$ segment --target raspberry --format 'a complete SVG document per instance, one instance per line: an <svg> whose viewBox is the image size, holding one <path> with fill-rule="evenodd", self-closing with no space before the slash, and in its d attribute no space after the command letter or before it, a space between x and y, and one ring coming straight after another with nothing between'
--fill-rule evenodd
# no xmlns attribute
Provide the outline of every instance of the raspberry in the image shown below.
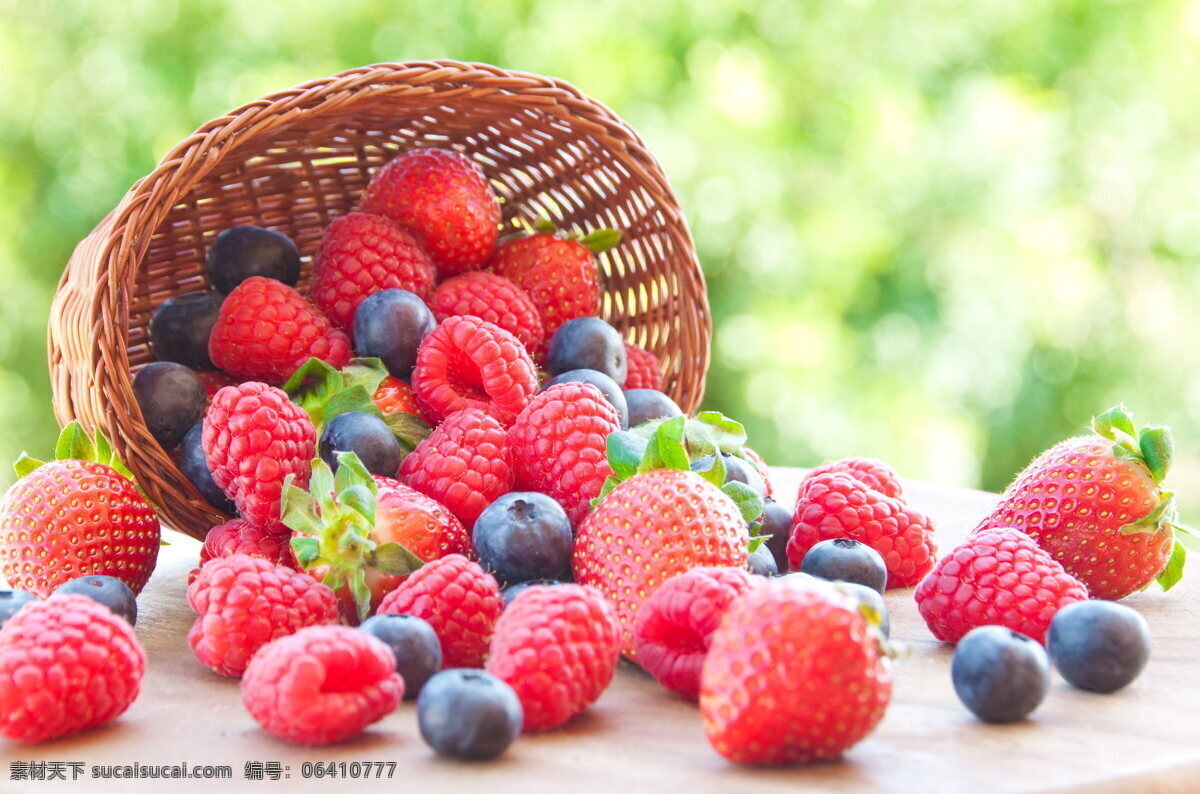
<svg viewBox="0 0 1200 794"><path fill-rule="evenodd" d="M699 696L701 671L711 638L727 609L736 598L763 581L740 568L696 568L669 579L655 590L639 609L634 627L638 663L667 689L694 700Z"/></svg>
<svg viewBox="0 0 1200 794"><path fill-rule="evenodd" d="M528 589L515 599L499 618L491 644L487 670L514 688L524 710L524 730L533 731L557 727L584 710L600 696L612 680L620 654L619 627L612 605L594 588L565 583L555 587L536 586Z"/></svg>
<svg viewBox="0 0 1200 794"><path fill-rule="evenodd" d="M57 595L45 601L29 603L2 625L0 632L0 736L30 744L70 734L113 720L124 712L138 696L147 658L130 625L107 607L83 595Z"/></svg>
<svg viewBox="0 0 1200 794"><path fill-rule="evenodd" d="M976 626L1000 625L1044 643L1047 630L1056 612L1069 604L1089 598L1086 587L1072 576L1030 537L1013 528L996 528L976 533L940 560L935 568L916 588L915 597L920 612L933 634L940 640L955 643Z"/></svg>
<svg viewBox="0 0 1200 794"><path fill-rule="evenodd" d="M199 576L189 585L187 595L189 604L199 615L188 634L188 641L200 662L222 675L240 677L257 651L269 642L310 625L337 623L338 605L333 591L304 573L244 554L210 560L201 568Z"/></svg>
<svg viewBox="0 0 1200 794"><path fill-rule="evenodd" d="M627 365L627 375L623 388L627 390L644 388L661 391L663 387L663 381L658 357L654 354L637 345L625 341Z"/></svg>
<svg viewBox="0 0 1200 794"><path fill-rule="evenodd" d="M202 446L214 481L233 501L244 519L258 525L268 525L279 520L282 487L287 474L293 474L296 487L305 488L311 473L311 461L316 453L316 432L310 417L281 390L258 382L247 382L236 386L225 387L217 393L204 420Z"/></svg>
<svg viewBox="0 0 1200 794"><path fill-rule="evenodd" d="M443 669L459 667L481 667L497 620L504 606L496 581L476 563L459 554L446 556L424 565L384 598L376 614L410 614L424 619L433 627L441 642L443 654Z"/></svg>
<svg viewBox="0 0 1200 794"><path fill-rule="evenodd" d="M206 396L205 409L210 404L217 391L226 386L232 385L236 385L239 381L228 374L218 370L198 370L196 373L203 383L205 388Z"/></svg>
<svg viewBox="0 0 1200 794"><path fill-rule="evenodd" d="M252 277L239 284L225 299L209 340L209 353L215 365L234 376L277 384L285 381L311 357L319 358L339 370L347 364L350 356L350 342L345 333L335 328L326 317L294 288L273 280L260 277Z"/></svg>
<svg viewBox="0 0 1200 794"><path fill-rule="evenodd" d="M402 461L399 476L405 484L447 506L466 527L472 527L479 515L492 501L511 490L514 477L512 469L507 430L497 419L479 409L467 409L451 414Z"/></svg>
<svg viewBox="0 0 1200 794"><path fill-rule="evenodd" d="M386 216L415 235L432 257L440 275L449 276L480 267L495 246L501 215L498 201L485 175L473 161L453 150L429 148L413 150L399 155L374 174L363 195L360 205L362 211Z"/></svg>
<svg viewBox="0 0 1200 794"><path fill-rule="evenodd" d="M211 528L207 534L201 549L198 567L189 574L188 583L194 581L203 565L211 559L228 557L238 553L264 559L282 567L295 568L295 561L290 545L292 533L288 527L280 522L273 522L265 526L258 526L239 518Z"/></svg>
<svg viewBox="0 0 1200 794"><path fill-rule="evenodd" d="M808 479L793 514L793 531L787 545L787 553L792 570L797 570L809 549L820 541L839 538L851 538L872 547L884 558L888 575L887 588L912 587L933 567L936 550L932 537L933 528L929 519L922 514L907 508L900 502L871 489L861 481L844 473L827 473Z"/></svg>
<svg viewBox="0 0 1200 794"><path fill-rule="evenodd" d="M595 386L576 382L565 382L550 387L533 399L512 425L510 440L518 489L540 491L556 499L567 512L575 525L587 514L591 499L598 496L605 480L612 472L606 457L606 439L609 434L621 428L617 412Z"/></svg>
<svg viewBox="0 0 1200 794"><path fill-rule="evenodd" d="M769 498L773 496L773 487L770 477L770 471L765 459L750 447L743 446L741 450L743 458L751 463L753 467L757 470L763 481L765 488L764 497Z"/></svg>
<svg viewBox="0 0 1200 794"><path fill-rule="evenodd" d="M337 218L326 227L314 264L314 278L309 293L314 304L326 313L333 324L347 333L352 333L355 311L365 298L384 289L397 288L407 290L426 300L435 281L434 268L428 254L410 234L385 217L356 212Z"/></svg>
<svg viewBox="0 0 1200 794"><path fill-rule="evenodd" d="M394 711L400 704L405 684L397 672L395 656L389 647L365 632L341 626L312 626L270 642L253 657L241 682L243 703L253 718L268 732L285 740L308 745L325 745L349 739Z"/></svg>
<svg viewBox="0 0 1200 794"><path fill-rule="evenodd" d="M538 386L535 366L527 351L512 334L493 324L475 317L463 316L446 318L421 342L411 380L419 405L429 418L439 421L454 412L468 407L487 411L507 426L528 403Z"/></svg>
<svg viewBox="0 0 1200 794"><path fill-rule="evenodd" d="M507 279L488 272L475 271L466 273L444 281L438 286L429 302L435 317L439 322L450 316L475 316L499 326L510 332L530 351L536 350L543 342L543 329L538 310L527 293Z"/></svg>
<svg viewBox="0 0 1200 794"><path fill-rule="evenodd" d="M383 379L377 388L373 396L373 401L377 408L384 414L405 413L416 416L427 422L427 420L417 403L415 394L409 384L393 376L389 375Z"/></svg>
<svg viewBox="0 0 1200 794"><path fill-rule="evenodd" d="M802 495L809 482L822 474L833 473L843 473L858 480L871 489L893 499L902 499L902 488L896 471L888 464L880 460L869 458L849 458L823 464L814 469L801 481L800 494Z"/></svg>
<svg viewBox="0 0 1200 794"><path fill-rule="evenodd" d="M565 239L550 233L539 233L506 241L498 246L489 264L492 271L510 280L528 293L540 312L546 344L562 324L574 318L598 316L601 305L600 275L592 252L581 241Z"/></svg>

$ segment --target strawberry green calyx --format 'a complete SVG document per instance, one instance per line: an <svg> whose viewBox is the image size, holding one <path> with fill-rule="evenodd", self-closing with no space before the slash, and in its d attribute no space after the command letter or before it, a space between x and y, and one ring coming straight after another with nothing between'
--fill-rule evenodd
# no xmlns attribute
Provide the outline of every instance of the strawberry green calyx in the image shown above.
<svg viewBox="0 0 1200 794"><path fill-rule="evenodd" d="M599 254L611 249L620 243L623 234L620 230L611 228L603 228L594 230L585 235L574 233L563 235L553 221L545 217L541 217L532 223L531 228L534 233L559 235L565 239L577 241L586 247L594 254Z"/></svg>
<svg viewBox="0 0 1200 794"><path fill-rule="evenodd" d="M366 569L373 569L384 575L399 576L410 574L423 564L418 557L397 543L378 544L373 537L378 486L354 452L343 452L338 455L339 466L336 476L323 460L313 459L309 492L294 486L291 475L285 480L282 504L282 522L294 531L291 546L301 567L310 572L323 572L322 582L336 592L345 586L354 600L359 620L365 620L370 613L371 597L366 578Z"/></svg>
<svg viewBox="0 0 1200 794"><path fill-rule="evenodd" d="M102 432L97 430L94 437L89 437L78 421L70 423L63 428L56 444L54 460L74 459L99 463L110 467L126 478L134 480L132 472L115 453L108 440ZM34 458L23 452L14 463L14 470L19 480L47 462Z"/></svg>
<svg viewBox="0 0 1200 794"><path fill-rule="evenodd" d="M284 391L310 415L319 436L324 426L333 418L347 412L363 412L383 419L399 443L403 457L431 434L431 428L419 418L405 413L384 414L374 403L373 396L388 373L379 358L355 358L340 372L321 359L311 358L299 368L283 386Z"/></svg>
<svg viewBox="0 0 1200 794"><path fill-rule="evenodd" d="M1174 445L1170 428L1162 426L1146 426L1138 430L1133 415L1124 404L1119 404L1092 419L1092 430L1098 435L1114 443L1112 450L1117 459L1138 463L1144 466L1157 486L1158 504L1145 516L1122 527L1119 531L1125 534L1165 532L1195 534L1194 530L1179 523L1175 495L1162 487L1173 459ZM1169 561L1156 581L1167 591L1181 580L1186 559L1186 548L1176 536Z"/></svg>

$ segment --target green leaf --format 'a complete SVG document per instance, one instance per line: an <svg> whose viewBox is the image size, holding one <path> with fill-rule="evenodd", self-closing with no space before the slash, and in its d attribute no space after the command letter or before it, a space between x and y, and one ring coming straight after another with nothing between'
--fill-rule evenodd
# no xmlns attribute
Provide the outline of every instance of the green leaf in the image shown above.
<svg viewBox="0 0 1200 794"><path fill-rule="evenodd" d="M685 417L681 416L665 421L660 425L648 444L646 452L638 468L639 473L659 469L670 469L689 470L690 462L682 440L685 426Z"/></svg>
<svg viewBox="0 0 1200 794"><path fill-rule="evenodd" d="M293 475L288 475L284 486L281 503L281 520L284 524L295 532L308 536L316 536L320 534L321 528L320 518L316 511L315 504L311 494L297 487L292 484Z"/></svg>
<svg viewBox="0 0 1200 794"><path fill-rule="evenodd" d="M693 465L692 470L716 487L720 488L724 486L727 474L727 468L722 455L718 451L695 462L707 464L700 467Z"/></svg>
<svg viewBox="0 0 1200 794"><path fill-rule="evenodd" d="M762 496L755 490L744 483L733 481L726 484L720 489L732 499L737 506L745 521L752 522L758 519L763 514L764 503Z"/></svg>
<svg viewBox="0 0 1200 794"><path fill-rule="evenodd" d="M46 463L43 461L30 457L27 453L23 452L14 463L14 470L18 479L22 478Z"/></svg>
<svg viewBox="0 0 1200 794"><path fill-rule="evenodd" d="M374 479L357 454L351 451L339 451L337 455L338 469L334 479L334 490L339 494L353 486L361 486L367 489L372 496L377 493L378 487Z"/></svg>
<svg viewBox="0 0 1200 794"><path fill-rule="evenodd" d="M1176 538L1173 548L1172 554L1165 569L1157 580L1164 591L1169 590L1177 584L1182 578L1187 556L1186 547Z"/></svg>
<svg viewBox="0 0 1200 794"><path fill-rule="evenodd" d="M416 555L399 543L391 542L380 545L372 554L368 564L383 574L395 576L406 576L414 572L425 563Z"/></svg>
<svg viewBox="0 0 1200 794"><path fill-rule="evenodd" d="M106 436L98 429L95 434L94 443L95 450L94 457L95 461L105 465L110 465L114 457L114 452Z"/></svg>
<svg viewBox="0 0 1200 794"><path fill-rule="evenodd" d="M1109 440L1120 441L1117 437L1117 431L1123 433L1131 438L1136 438L1137 434L1132 414L1124 404L1120 404L1093 418L1092 423L1092 428L1095 433Z"/></svg>
<svg viewBox="0 0 1200 794"><path fill-rule="evenodd" d="M1142 429L1139 436L1139 441L1142 457L1156 483L1162 483L1171 465L1173 454L1173 439L1169 427L1147 426Z"/></svg>
<svg viewBox="0 0 1200 794"><path fill-rule="evenodd" d="M320 552L320 543L315 537L298 536L291 539L291 547L295 555L298 563L306 570L318 557Z"/></svg>
<svg viewBox="0 0 1200 794"><path fill-rule="evenodd" d="M376 519L376 502L375 493L365 485L351 485L338 493L338 500L341 504L354 510L373 526Z"/></svg>
<svg viewBox="0 0 1200 794"><path fill-rule="evenodd" d="M623 234L620 230L610 228L596 229L578 240L593 253L598 254L611 249L620 243Z"/></svg>
<svg viewBox="0 0 1200 794"><path fill-rule="evenodd" d="M614 476L610 476L605 479L599 495L591 500L590 507L594 509L600 502L607 495L622 482Z"/></svg>
<svg viewBox="0 0 1200 794"><path fill-rule="evenodd" d="M364 621L369 617L371 609L371 596L370 591L366 583L365 572L362 568L358 568L350 574L348 582L351 595L355 603L358 622Z"/></svg>
<svg viewBox="0 0 1200 794"><path fill-rule="evenodd" d="M321 410L321 425L326 424L334 418L345 413L356 412L371 413L378 416L382 416L372 399L373 392L368 392L364 386L358 385L338 391L325 401Z"/></svg>
<svg viewBox="0 0 1200 794"><path fill-rule="evenodd" d="M723 451L733 453L738 452L747 440L747 434L743 425L717 411L705 411L696 415L691 421L705 426L712 435L714 443Z"/></svg>
<svg viewBox="0 0 1200 794"><path fill-rule="evenodd" d="M361 385L370 395L374 395L379 386L389 373L380 358L353 358L341 372L345 387L350 388Z"/></svg>
<svg viewBox="0 0 1200 794"><path fill-rule="evenodd" d="M631 428L628 432L633 434L648 441L653 438L659 427L667 420L663 419L653 419Z"/></svg>
<svg viewBox="0 0 1200 794"><path fill-rule="evenodd" d="M74 459L88 461L94 461L96 457L95 445L78 422L72 422L63 429L56 446L55 455L56 460Z"/></svg>
<svg viewBox="0 0 1200 794"><path fill-rule="evenodd" d="M401 446L402 452L406 454L414 449L432 433L432 428L425 422L417 416L401 412L383 415L383 419Z"/></svg>
<svg viewBox="0 0 1200 794"><path fill-rule="evenodd" d="M748 552L751 554L755 553L771 536L769 535L759 535L750 537Z"/></svg>
<svg viewBox="0 0 1200 794"><path fill-rule="evenodd" d="M1118 530L1122 535L1158 532L1176 517L1176 504L1173 494L1167 492L1162 494L1161 500L1153 510L1142 518L1124 525Z"/></svg>
<svg viewBox="0 0 1200 794"><path fill-rule="evenodd" d="M628 479L637 473L639 465L645 455L648 445L648 440L634 433L627 431L614 431L606 437L606 448L607 458L615 476L620 481Z"/></svg>
<svg viewBox="0 0 1200 794"><path fill-rule="evenodd" d="M715 436L708 425L694 420L688 420L685 424L685 438L686 450L690 460L694 462L719 450Z"/></svg>
<svg viewBox="0 0 1200 794"><path fill-rule="evenodd" d="M532 223L531 227L535 233L548 234L554 234L558 232L556 224L549 218L542 216L537 219Z"/></svg>

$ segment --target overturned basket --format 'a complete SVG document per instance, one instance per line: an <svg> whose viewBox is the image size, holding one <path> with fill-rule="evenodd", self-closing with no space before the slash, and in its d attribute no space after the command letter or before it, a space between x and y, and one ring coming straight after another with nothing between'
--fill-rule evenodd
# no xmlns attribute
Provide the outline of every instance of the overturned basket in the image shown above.
<svg viewBox="0 0 1200 794"><path fill-rule="evenodd" d="M711 323L703 279L686 222L662 171L637 134L608 109L562 81L475 64L441 61L366 66L264 97L206 124L170 152L152 173L135 184L118 205L76 249L59 283L49 323L49 359L57 418L105 431L169 526L198 538L225 518L201 497L147 430L131 388L131 373L154 359L147 343L147 323L153 308L171 296L206 289L202 262L213 236L230 225L251 223L279 230L295 240L304 257L303 290L323 228L333 218L353 209L373 170L401 151L420 146L455 147L473 158L486 172L503 202L505 227L521 227L545 215L568 231L610 226L625 231L621 245L599 257L604 278L603 315L629 339L655 352L662 361L667 392L687 411L700 403L708 364Z"/></svg>

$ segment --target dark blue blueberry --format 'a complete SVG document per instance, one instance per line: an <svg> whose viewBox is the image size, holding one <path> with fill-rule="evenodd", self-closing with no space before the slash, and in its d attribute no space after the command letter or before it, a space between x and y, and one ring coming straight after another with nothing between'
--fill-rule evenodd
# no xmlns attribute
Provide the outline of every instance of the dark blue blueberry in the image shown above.
<svg viewBox="0 0 1200 794"><path fill-rule="evenodd" d="M952 658L951 673L954 688L962 703L981 720L996 723L1005 723L1023 720L1042 702L1049 688L1050 668L1048 657L1040 644L1028 637L1001 626L991 625L975 628L959 641Z"/></svg>
<svg viewBox="0 0 1200 794"><path fill-rule="evenodd" d="M150 346L156 358L161 361L175 362L194 369L215 369L207 350L212 329L218 318L223 296L216 292L195 292L177 296L164 301L151 316L148 328Z"/></svg>
<svg viewBox="0 0 1200 794"><path fill-rule="evenodd" d="M885 638L890 636L890 618L886 604L882 595L873 588L853 582L840 581L834 584L837 588L849 593L862 603L872 608L879 617L879 627Z"/></svg>
<svg viewBox="0 0 1200 794"><path fill-rule="evenodd" d="M1054 666L1066 681L1078 688L1103 693L1110 693L1125 687L1138 677L1148 661L1151 645L1149 628L1142 615L1127 606L1103 600L1091 600L1072 604L1058 611L1051 622L1047 638L1047 647Z"/></svg>
<svg viewBox="0 0 1200 794"><path fill-rule="evenodd" d="M182 472L209 504L227 514L236 514L236 508L232 501L214 481L202 447L203 421L195 423L183 438L180 447L180 467Z"/></svg>
<svg viewBox="0 0 1200 794"><path fill-rule="evenodd" d="M751 574L767 577L772 577L778 575L779 571L774 558L769 548L763 542L754 552L749 555L748 562L748 568Z"/></svg>
<svg viewBox="0 0 1200 794"><path fill-rule="evenodd" d="M498 757L508 748L521 732L523 720L523 709L515 693L509 685L485 671L476 669L450 669L438 673L427 681L418 698L417 713L420 732L424 740L439 754L462 760L486 760Z"/></svg>
<svg viewBox="0 0 1200 794"><path fill-rule="evenodd" d="M426 682L442 668L442 652L440 642L433 628L423 618L407 615L375 615L362 623L359 628L383 642L391 649L397 660L397 670L403 679L405 688L404 699L408 700L415 699Z"/></svg>
<svg viewBox="0 0 1200 794"><path fill-rule="evenodd" d="M596 387L617 411L622 428L629 428L629 415L628 406L623 392L611 377L599 371L588 369L577 369L567 371L554 376L547 381L545 388L564 382L574 382L587 383Z"/></svg>
<svg viewBox="0 0 1200 794"><path fill-rule="evenodd" d="M387 477L395 477L401 461L401 451L395 436L384 421L378 417L367 413L354 411L340 414L332 419L323 430L319 444L319 455L335 472L338 466L337 452L355 452L368 471L374 474Z"/></svg>
<svg viewBox="0 0 1200 794"><path fill-rule="evenodd" d="M775 559L779 571L783 573L789 571L789 561L786 551L787 544L792 530L792 513L771 498L765 498L764 502L763 521L760 534L770 536L765 544L771 551Z"/></svg>
<svg viewBox="0 0 1200 794"><path fill-rule="evenodd" d="M867 545L851 539L837 538L817 543L806 553L799 567L800 571L822 579L860 583L883 593L886 588L887 574L885 562L879 553Z"/></svg>
<svg viewBox="0 0 1200 794"><path fill-rule="evenodd" d="M628 427L635 427L646 422L657 419L666 419L682 415L682 410L671 398L661 391L650 389L632 389L623 391L628 409Z"/></svg>
<svg viewBox="0 0 1200 794"><path fill-rule="evenodd" d="M478 517L473 527L473 545L481 562L503 585L535 579L556 579L570 566L573 542L570 522L564 510L555 500L541 493L527 492L510 492L493 501Z"/></svg>
<svg viewBox="0 0 1200 794"><path fill-rule="evenodd" d="M551 338L547 355L547 364L550 374L555 375L578 369L597 370L607 375L620 386L624 385L627 374L626 352L623 340L615 328L599 318L582 316L564 323Z"/></svg>
<svg viewBox="0 0 1200 794"><path fill-rule="evenodd" d="M30 593L19 590L0 590L0 627L26 604L37 600L36 596Z"/></svg>
<svg viewBox="0 0 1200 794"><path fill-rule="evenodd" d="M148 430L164 449L171 449L178 445L186 433L202 416L206 401L206 392L203 382L193 370L181 364L170 362L154 362L141 369L134 377L132 386L135 398L140 408Z"/></svg>
<svg viewBox="0 0 1200 794"><path fill-rule="evenodd" d="M567 583L556 579L534 579L513 584L506 586L501 589L501 594L505 608L519 595L532 587L539 586L557 586Z"/></svg>
<svg viewBox="0 0 1200 794"><path fill-rule="evenodd" d="M134 594L125 582L110 576L100 575L89 575L73 579L61 585L55 590L53 594L72 594L85 596L105 606L132 625L136 625L137 615L137 603Z"/></svg>
<svg viewBox="0 0 1200 794"><path fill-rule="evenodd" d="M259 276L273 279L295 287L300 275L300 256L297 248L290 238L279 232L248 225L231 227L218 234L209 251L206 261L206 271L210 286L226 295L249 277Z"/></svg>
<svg viewBox="0 0 1200 794"><path fill-rule="evenodd" d="M410 378L421 342L437 325L435 318L423 300L412 292L399 289L388 289L375 293L364 300L356 311L354 319L354 340L359 356L380 358L390 374L407 382Z"/></svg>

